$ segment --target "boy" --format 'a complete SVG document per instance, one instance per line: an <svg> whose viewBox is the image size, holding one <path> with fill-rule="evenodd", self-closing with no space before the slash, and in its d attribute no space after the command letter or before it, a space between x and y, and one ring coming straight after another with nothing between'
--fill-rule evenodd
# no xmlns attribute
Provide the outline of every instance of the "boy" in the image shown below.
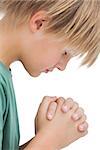
<svg viewBox="0 0 100 150"><path fill-rule="evenodd" d="M98 0L58 0L0 0L0 10L5 14L0 22L0 150L15 150L19 149L19 140L20 136L15 96L12 81L11 75L11 71L9 67L11 63L17 60L21 61L23 65L29 74L34 77L38 76L43 72L53 71L54 68L57 68L62 71L65 69L68 62L71 58L77 55L82 55L86 54L82 64L88 64L88 67L92 65L96 59L99 53L100 49L99 36L100 30L99 23L100 25L100 9ZM29 150L33 149L40 150L57 150L63 148L83 136L87 134L88 125L86 121L86 117L82 108L79 107L77 103L70 98L66 100L62 97L58 98L54 97L44 97L37 114L35 122L36 133L35 137L20 148L21 149Z"/></svg>

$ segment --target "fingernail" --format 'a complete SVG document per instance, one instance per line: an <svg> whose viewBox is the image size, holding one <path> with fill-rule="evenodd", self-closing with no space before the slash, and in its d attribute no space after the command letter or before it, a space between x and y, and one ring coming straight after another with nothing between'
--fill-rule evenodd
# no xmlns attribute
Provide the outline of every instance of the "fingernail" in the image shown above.
<svg viewBox="0 0 100 150"><path fill-rule="evenodd" d="M72 116L74 120L78 120L79 118L80 117L76 114L75 114Z"/></svg>
<svg viewBox="0 0 100 150"><path fill-rule="evenodd" d="M85 126L84 125L80 125L79 128L82 132L83 131L85 130Z"/></svg>
<svg viewBox="0 0 100 150"><path fill-rule="evenodd" d="M52 118L52 115L50 113L47 115L49 120L53 119Z"/></svg>
<svg viewBox="0 0 100 150"><path fill-rule="evenodd" d="M65 112L68 112L68 107L66 106L62 106L62 110Z"/></svg>

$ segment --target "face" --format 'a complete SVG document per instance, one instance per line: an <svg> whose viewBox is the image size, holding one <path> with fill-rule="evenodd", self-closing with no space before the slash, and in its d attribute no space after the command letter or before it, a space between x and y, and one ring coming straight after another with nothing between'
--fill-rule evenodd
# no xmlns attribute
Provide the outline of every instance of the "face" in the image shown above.
<svg viewBox="0 0 100 150"><path fill-rule="evenodd" d="M22 62L25 68L30 75L34 77L38 77L41 73L45 72L46 73L50 71L52 71L56 68L57 68L62 71L65 69L68 62L71 58L72 57L70 53L66 51L69 49L65 48L66 46L63 41L54 37L53 34L47 34L43 32L43 29L39 30L37 30L34 32L31 31L33 30L27 30L28 28L21 33L22 38L20 38L21 44L21 53L22 51L21 59L20 61ZM22 32L22 30L20 31Z"/></svg>
<svg viewBox="0 0 100 150"><path fill-rule="evenodd" d="M29 42L28 43L30 44L27 44L27 42L23 45L25 46L24 50L22 60L21 60L25 68L31 76L36 77L40 75L43 72L47 73L48 71L52 71L56 68L57 68L62 71L65 69L68 62L71 58L71 56L67 51L67 49L65 49L64 43L56 39L52 38L52 36L42 35L41 34L41 38L39 34L37 37L37 34L33 41Z"/></svg>

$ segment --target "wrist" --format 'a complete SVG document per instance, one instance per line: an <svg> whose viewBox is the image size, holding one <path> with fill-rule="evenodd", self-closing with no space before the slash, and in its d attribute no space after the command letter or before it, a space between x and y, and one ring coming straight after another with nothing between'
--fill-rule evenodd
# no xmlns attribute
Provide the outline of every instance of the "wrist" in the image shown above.
<svg viewBox="0 0 100 150"><path fill-rule="evenodd" d="M56 149L54 145L47 134L46 133L41 131L42 132L38 132L33 142L34 144L34 149L36 147L36 150L59 150L57 149ZM36 142L36 145L35 144Z"/></svg>
<svg viewBox="0 0 100 150"><path fill-rule="evenodd" d="M55 147L53 139L52 141L48 134L42 131L40 132L38 132L34 138L34 140L33 138L24 150L34 150L32 149L37 150L59 150L59 149Z"/></svg>
<svg viewBox="0 0 100 150"><path fill-rule="evenodd" d="M36 144L36 148L37 146L39 147L35 149L37 150L58 150L60 149L56 148L55 143L52 136L51 137L50 132L44 132L47 130L43 131L45 130L42 130L36 134L35 138L34 143L38 143ZM35 147L35 144L34 145Z"/></svg>

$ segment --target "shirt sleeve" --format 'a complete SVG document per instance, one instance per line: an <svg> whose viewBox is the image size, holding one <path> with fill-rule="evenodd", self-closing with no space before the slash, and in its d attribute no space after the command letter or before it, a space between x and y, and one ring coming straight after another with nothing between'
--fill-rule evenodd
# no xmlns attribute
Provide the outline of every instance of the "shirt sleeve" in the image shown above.
<svg viewBox="0 0 100 150"><path fill-rule="evenodd" d="M3 134L3 127L4 121L3 120L5 109L5 96L3 88L0 82L0 150L2 150Z"/></svg>

